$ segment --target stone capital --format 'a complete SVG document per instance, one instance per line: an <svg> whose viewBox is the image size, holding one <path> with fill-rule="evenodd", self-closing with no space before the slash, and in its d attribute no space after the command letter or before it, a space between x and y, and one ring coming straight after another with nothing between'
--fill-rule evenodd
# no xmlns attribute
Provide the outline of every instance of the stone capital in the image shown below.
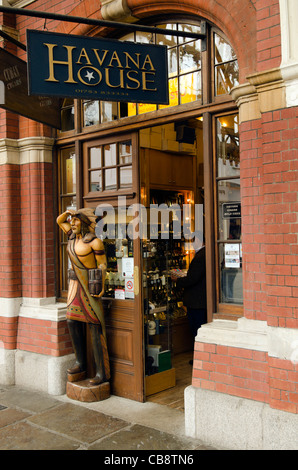
<svg viewBox="0 0 298 470"><path fill-rule="evenodd" d="M119 20L127 22L132 22L138 19L131 16L131 12L127 4L127 0L102 0L101 3L102 4L101 9L101 13L104 20L112 21L115 20L119 21Z"/></svg>

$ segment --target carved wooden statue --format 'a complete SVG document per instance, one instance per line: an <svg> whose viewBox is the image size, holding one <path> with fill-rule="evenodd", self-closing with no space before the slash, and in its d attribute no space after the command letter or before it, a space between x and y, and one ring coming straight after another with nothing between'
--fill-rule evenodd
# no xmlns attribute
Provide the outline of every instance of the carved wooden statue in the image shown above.
<svg viewBox="0 0 298 470"><path fill-rule="evenodd" d="M90 380L90 385L97 385L109 381L110 377L110 371L103 306L101 298L104 292L104 286L106 267L107 263L103 243L95 234L96 218L93 210L88 208L75 211L68 210L57 218L58 226L68 235L68 244L67 249L72 267L69 271L69 283L67 305L67 321L76 358L75 366L68 370L68 374L83 374L86 370L86 352L84 323L87 323L90 329L92 346L96 368L96 376Z"/></svg>

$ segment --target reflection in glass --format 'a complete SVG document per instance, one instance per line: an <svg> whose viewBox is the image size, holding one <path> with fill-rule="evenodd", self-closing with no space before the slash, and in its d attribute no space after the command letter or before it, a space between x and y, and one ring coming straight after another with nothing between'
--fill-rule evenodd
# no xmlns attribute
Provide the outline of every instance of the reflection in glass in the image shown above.
<svg viewBox="0 0 298 470"><path fill-rule="evenodd" d="M96 191L102 191L102 185L101 170L97 170L93 171L90 171L90 190L91 192Z"/></svg>
<svg viewBox="0 0 298 470"><path fill-rule="evenodd" d="M120 167L120 189L124 189L127 188L132 187L132 166L126 166L124 167Z"/></svg>
<svg viewBox="0 0 298 470"><path fill-rule="evenodd" d="M84 127L85 126L89 126L99 124L99 102L97 101L89 101L83 103Z"/></svg>
<svg viewBox="0 0 298 470"><path fill-rule="evenodd" d="M63 197L61 201L61 213L65 212L67 209L71 209L75 210L76 208L76 195L72 196Z"/></svg>
<svg viewBox="0 0 298 470"><path fill-rule="evenodd" d="M183 31L187 33L195 33L199 34L201 31L201 25L185 24L178 24L178 31ZM179 42L185 42L191 40L191 38L189 38L179 37Z"/></svg>
<svg viewBox="0 0 298 470"><path fill-rule="evenodd" d="M224 303L243 304L242 270L242 251L241 244L226 243L224 244L220 244L219 249L220 273L220 302Z"/></svg>
<svg viewBox="0 0 298 470"><path fill-rule="evenodd" d="M136 32L136 38L135 42L140 43L150 44L154 44L154 36L156 36L152 33L140 32Z"/></svg>
<svg viewBox="0 0 298 470"><path fill-rule="evenodd" d="M176 36L168 35L157 34L156 37L156 44L165 45L169 46L167 47L172 47L176 45L177 43L177 38ZM164 24L158 25L158 28L165 29L173 30L173 31L177 30L177 28L176 24L170 24L172 23L168 24Z"/></svg>
<svg viewBox="0 0 298 470"><path fill-rule="evenodd" d="M116 144L110 144L104 146L104 159L103 166L112 166L117 164L117 148Z"/></svg>
<svg viewBox="0 0 298 470"><path fill-rule="evenodd" d="M230 180L222 180L218 181L218 206L219 228L219 234L218 239L223 240L234 239L241 240L241 217L240 194L240 179L232 179ZM235 217L232 217L234 212Z"/></svg>
<svg viewBox="0 0 298 470"><path fill-rule="evenodd" d="M239 133L238 114L231 115L225 116L217 119L217 177L229 177L238 176L240 173L240 164L239 141Z"/></svg>
<svg viewBox="0 0 298 470"><path fill-rule="evenodd" d="M201 72L197 72L181 76L180 81L180 96L181 104L201 100Z"/></svg>
<svg viewBox="0 0 298 470"><path fill-rule="evenodd" d="M236 55L233 49L222 37L217 34L215 34L215 63L217 64L230 61L235 60L237 59Z"/></svg>
<svg viewBox="0 0 298 470"><path fill-rule="evenodd" d="M238 61L230 62L215 67L215 71L216 76L215 79L216 95L227 94L231 91L231 89L239 84L239 74Z"/></svg>
<svg viewBox="0 0 298 470"><path fill-rule="evenodd" d="M116 190L117 188L117 175L116 168L113 168L105 170L105 190Z"/></svg>
<svg viewBox="0 0 298 470"><path fill-rule="evenodd" d="M74 148L68 148L66 149L62 149L61 154L61 193L64 194L75 193L76 189L76 161Z"/></svg>
<svg viewBox="0 0 298 470"><path fill-rule="evenodd" d="M90 150L90 168L97 168L101 167L101 147L92 147Z"/></svg>
<svg viewBox="0 0 298 470"><path fill-rule="evenodd" d="M102 101L101 104L101 122L109 122L118 119L118 107L116 102L112 102Z"/></svg>
<svg viewBox="0 0 298 470"><path fill-rule="evenodd" d="M180 73L186 72L190 72L199 69L201 66L201 41L194 41L179 47L179 67Z"/></svg>
<svg viewBox="0 0 298 470"><path fill-rule="evenodd" d="M171 106L177 106L178 104L178 78L176 77L174 78L169 80L169 105L159 105L160 109L165 108Z"/></svg>
<svg viewBox="0 0 298 470"><path fill-rule="evenodd" d="M176 48L172 48L174 49L168 49L168 69L169 77L174 76L172 75L177 74L177 52Z"/></svg>
<svg viewBox="0 0 298 470"><path fill-rule="evenodd" d="M66 131L73 130L75 126L74 125L74 100L70 99L65 99L61 110L61 132Z"/></svg>
<svg viewBox="0 0 298 470"><path fill-rule="evenodd" d="M214 52L215 74L215 94L217 95L228 94L231 90L231 89L239 84L239 70L236 55L233 49L227 41L217 34L214 34Z"/></svg>
<svg viewBox="0 0 298 470"><path fill-rule="evenodd" d="M119 162L121 165L124 164L132 163L132 149L131 142L130 140L126 142L121 142L119 145Z"/></svg>

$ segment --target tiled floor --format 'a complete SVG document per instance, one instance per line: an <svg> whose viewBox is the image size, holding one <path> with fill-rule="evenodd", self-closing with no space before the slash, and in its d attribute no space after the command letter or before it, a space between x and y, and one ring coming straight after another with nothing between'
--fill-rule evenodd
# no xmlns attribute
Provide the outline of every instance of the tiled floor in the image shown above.
<svg viewBox="0 0 298 470"><path fill-rule="evenodd" d="M189 363L190 360L193 359L193 352L191 351L174 356L173 361L173 366L176 371L176 386L167 390L163 391L151 396L147 397L147 401L169 406L184 411L184 390L187 386L191 385L192 375L192 367Z"/></svg>

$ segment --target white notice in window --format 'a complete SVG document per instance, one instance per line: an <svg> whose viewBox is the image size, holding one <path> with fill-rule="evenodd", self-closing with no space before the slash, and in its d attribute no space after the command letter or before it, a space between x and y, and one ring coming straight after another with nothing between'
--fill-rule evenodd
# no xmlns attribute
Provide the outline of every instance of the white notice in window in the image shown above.
<svg viewBox="0 0 298 470"><path fill-rule="evenodd" d="M240 268L240 257L239 244L225 244L225 267L228 268Z"/></svg>

